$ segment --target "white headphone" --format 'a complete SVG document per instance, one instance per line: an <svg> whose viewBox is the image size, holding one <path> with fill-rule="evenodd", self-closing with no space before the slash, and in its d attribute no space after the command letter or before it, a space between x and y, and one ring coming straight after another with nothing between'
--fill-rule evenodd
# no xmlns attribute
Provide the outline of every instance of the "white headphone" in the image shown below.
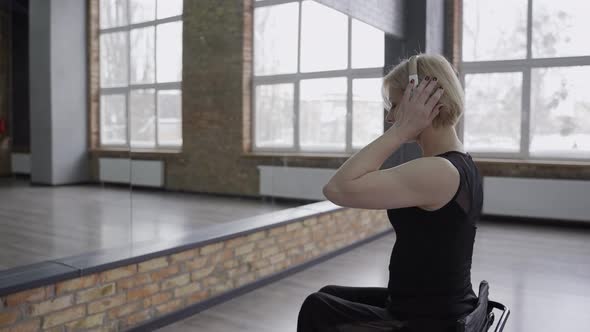
<svg viewBox="0 0 590 332"><path fill-rule="evenodd" d="M412 86L412 91L410 91L410 95L414 95L414 90L418 85L418 64L416 63L418 60L418 56L416 55L412 55L408 60L408 72L410 76L408 78L408 83L414 80L414 86Z"/></svg>
<svg viewBox="0 0 590 332"><path fill-rule="evenodd" d="M414 80L414 88L418 86L419 82L417 70L417 55L415 55L410 57L408 61L409 81Z"/></svg>

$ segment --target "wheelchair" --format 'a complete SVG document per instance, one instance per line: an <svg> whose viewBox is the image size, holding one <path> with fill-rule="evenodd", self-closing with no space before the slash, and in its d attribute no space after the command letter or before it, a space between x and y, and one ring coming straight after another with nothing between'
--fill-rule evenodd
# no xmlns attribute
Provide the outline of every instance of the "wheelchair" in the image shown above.
<svg viewBox="0 0 590 332"><path fill-rule="evenodd" d="M478 302L475 309L471 313L457 321L456 332L488 332L494 322L495 317L493 309L497 309L502 311L494 332L502 332L510 314L510 310L504 305L498 302L494 301L488 299L489 289L489 285L486 280L482 280L479 287Z"/></svg>

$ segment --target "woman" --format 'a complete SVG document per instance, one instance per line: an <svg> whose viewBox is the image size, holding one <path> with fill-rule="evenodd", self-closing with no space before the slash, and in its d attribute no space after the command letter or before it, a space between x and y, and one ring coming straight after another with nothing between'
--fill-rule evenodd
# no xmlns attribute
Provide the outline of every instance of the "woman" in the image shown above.
<svg viewBox="0 0 590 332"><path fill-rule="evenodd" d="M297 332L328 331L454 331L455 321L473 311L477 302L477 297L472 288L470 270L477 221L481 213L483 199L482 180L476 165L458 138L454 127L463 113L464 102L463 91L456 72L443 56L420 54L402 62L390 71L383 79L383 92L385 103L389 110L385 120L393 124L388 130L345 162L324 188L324 194L331 201L341 206L369 209L386 209L388 217L396 233L396 241L391 254L388 287L362 287L326 286L306 298L299 313ZM379 170L384 161L403 144L408 142L417 142L423 150L423 156L392 168Z"/></svg>

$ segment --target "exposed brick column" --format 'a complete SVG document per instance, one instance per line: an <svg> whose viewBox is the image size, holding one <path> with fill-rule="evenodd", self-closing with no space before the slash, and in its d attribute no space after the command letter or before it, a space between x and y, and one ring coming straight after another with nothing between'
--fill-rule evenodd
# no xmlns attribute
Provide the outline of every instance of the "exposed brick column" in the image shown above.
<svg viewBox="0 0 590 332"><path fill-rule="evenodd" d="M243 129L242 150L246 152L251 150L252 143L253 141L251 133L252 123L252 85L253 63L253 0L244 0L244 7L243 42L243 84L242 88L243 100L242 99Z"/></svg>
<svg viewBox="0 0 590 332"><path fill-rule="evenodd" d="M200 0L184 2L183 54L183 98L182 102L183 128L183 154L179 157L166 163L166 184L169 189L221 193L239 193L245 195L258 195L258 173L256 160L244 158L242 154L250 145L250 118L251 36L247 29L252 23L252 1L228 1Z"/></svg>
<svg viewBox="0 0 590 332"><path fill-rule="evenodd" d="M462 0L445 0L445 48L445 55L457 69L460 63L461 49L462 19Z"/></svg>
<svg viewBox="0 0 590 332"><path fill-rule="evenodd" d="M100 98L99 94L100 72L100 64L99 57L100 53L99 32L99 0L87 0L87 19L88 25L87 32L88 44L87 51L88 73L88 123L89 132L88 133L88 149L98 148L99 143L99 105Z"/></svg>

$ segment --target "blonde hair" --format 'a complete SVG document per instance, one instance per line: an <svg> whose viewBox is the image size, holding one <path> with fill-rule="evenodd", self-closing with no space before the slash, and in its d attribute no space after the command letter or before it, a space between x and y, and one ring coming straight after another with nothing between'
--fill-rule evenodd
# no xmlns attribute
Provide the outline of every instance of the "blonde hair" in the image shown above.
<svg viewBox="0 0 590 332"><path fill-rule="evenodd" d="M414 56L417 67L418 76L420 83L427 75L431 78L436 77L438 86L443 88L444 92L439 102L442 106L440 112L434 119L432 123L433 128L437 129L441 127L455 126L463 114L464 108L464 94L462 86L459 80L457 72L444 56L433 54L419 54ZM383 81L382 92L387 91L387 95L391 96L391 91L397 89L404 91L409 83L409 68L408 64L410 59L405 59L392 69L384 76ZM390 100L385 100L386 105L390 103Z"/></svg>

